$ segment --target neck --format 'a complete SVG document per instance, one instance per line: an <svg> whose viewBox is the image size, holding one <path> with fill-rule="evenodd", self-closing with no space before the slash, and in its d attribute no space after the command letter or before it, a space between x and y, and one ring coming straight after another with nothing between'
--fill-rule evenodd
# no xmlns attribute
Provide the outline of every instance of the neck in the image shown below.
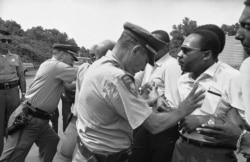
<svg viewBox="0 0 250 162"><path fill-rule="evenodd" d="M1 55L5 55L8 54L8 50L2 49L0 49L0 53Z"/></svg>
<svg viewBox="0 0 250 162"><path fill-rule="evenodd" d="M192 73L192 78L195 80L203 73L216 62L212 62L210 63L206 66L203 68L199 68L201 69L197 71Z"/></svg>

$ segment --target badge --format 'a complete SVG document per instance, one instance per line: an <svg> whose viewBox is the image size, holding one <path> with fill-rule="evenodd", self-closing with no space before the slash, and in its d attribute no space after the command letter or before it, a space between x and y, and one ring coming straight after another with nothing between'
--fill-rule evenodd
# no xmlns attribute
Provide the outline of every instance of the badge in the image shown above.
<svg viewBox="0 0 250 162"><path fill-rule="evenodd" d="M138 97L138 95L135 84L133 76L129 75L130 74L126 74L121 77L123 78L121 78L127 88L134 96Z"/></svg>

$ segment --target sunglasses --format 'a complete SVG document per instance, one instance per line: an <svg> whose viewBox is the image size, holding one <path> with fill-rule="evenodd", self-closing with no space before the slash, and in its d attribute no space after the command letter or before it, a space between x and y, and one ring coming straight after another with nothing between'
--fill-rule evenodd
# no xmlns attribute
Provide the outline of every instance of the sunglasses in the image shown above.
<svg viewBox="0 0 250 162"><path fill-rule="evenodd" d="M12 43L12 40L8 39L1 39L1 42L4 43L9 42L7 43Z"/></svg>
<svg viewBox="0 0 250 162"><path fill-rule="evenodd" d="M202 51L208 51L205 49L198 48L183 46L181 46L181 50L184 54L188 54L187 53L195 50Z"/></svg>

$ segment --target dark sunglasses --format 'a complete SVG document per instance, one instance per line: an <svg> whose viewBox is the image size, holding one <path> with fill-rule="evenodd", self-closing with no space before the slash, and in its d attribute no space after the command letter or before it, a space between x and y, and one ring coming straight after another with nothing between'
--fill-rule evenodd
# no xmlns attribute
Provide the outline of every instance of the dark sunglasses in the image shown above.
<svg viewBox="0 0 250 162"><path fill-rule="evenodd" d="M1 39L1 42L4 43L9 42L7 43L12 43L12 40L8 39Z"/></svg>
<svg viewBox="0 0 250 162"><path fill-rule="evenodd" d="M201 51L208 51L206 49L196 48L184 46L181 46L181 51L185 54L192 51L196 50Z"/></svg>

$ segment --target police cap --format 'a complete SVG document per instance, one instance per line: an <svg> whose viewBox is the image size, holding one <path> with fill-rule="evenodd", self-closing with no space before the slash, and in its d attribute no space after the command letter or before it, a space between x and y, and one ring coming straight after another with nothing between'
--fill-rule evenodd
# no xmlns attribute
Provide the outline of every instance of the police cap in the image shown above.
<svg viewBox="0 0 250 162"><path fill-rule="evenodd" d="M149 64L153 65L154 67L155 57L159 50L163 49L166 44L162 41L154 37L150 32L145 29L141 27L136 25L129 22L126 22L124 25L124 32L128 34L139 42L143 46L147 49L149 58Z"/></svg>
<svg viewBox="0 0 250 162"><path fill-rule="evenodd" d="M66 52L70 54L74 57L75 61L78 61L77 56L78 56L77 53L80 48L77 46L75 46L67 44L54 44L53 47L54 49Z"/></svg>

